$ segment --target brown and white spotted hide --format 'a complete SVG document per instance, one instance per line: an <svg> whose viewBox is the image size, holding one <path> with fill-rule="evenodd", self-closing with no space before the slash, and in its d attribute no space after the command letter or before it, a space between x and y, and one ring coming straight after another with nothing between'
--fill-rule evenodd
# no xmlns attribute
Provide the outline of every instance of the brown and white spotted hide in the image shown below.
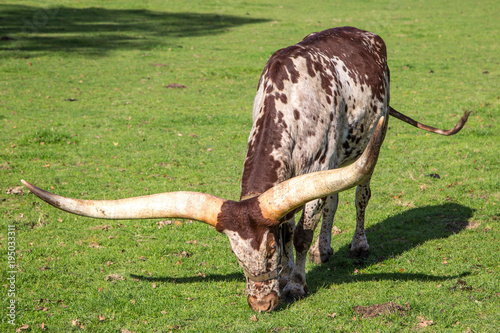
<svg viewBox="0 0 500 333"><path fill-rule="evenodd" d="M386 48L382 39L375 34L350 27L342 27L311 34L299 43L275 52L269 60L261 76L253 110L253 127L250 134L242 179L241 199L246 202L277 184L298 175L345 166L356 160L365 149L380 117L387 115L389 100L389 72L386 61ZM325 261L331 253L330 235L338 198L337 194L305 205L302 216L296 227L291 213L285 224L284 240L277 240L277 231L267 228L253 229L241 225L250 222L227 219L224 228L233 223L233 228L224 231L229 237L232 249L244 269L255 276L275 269L278 264L277 252L270 253L269 242L285 241L282 263L285 268L281 280L281 290L286 298L303 297L307 292L305 277L305 258L312 242L313 232L324 211L324 225L317 246L311 251L315 259ZM256 310L267 310L276 306L280 290L276 279L262 283L246 282L250 306ZM357 225L351 248L352 254L365 255L369 249L364 232L364 212L370 195L369 180L358 186L356 194ZM292 241L296 251L296 262L293 258Z"/></svg>

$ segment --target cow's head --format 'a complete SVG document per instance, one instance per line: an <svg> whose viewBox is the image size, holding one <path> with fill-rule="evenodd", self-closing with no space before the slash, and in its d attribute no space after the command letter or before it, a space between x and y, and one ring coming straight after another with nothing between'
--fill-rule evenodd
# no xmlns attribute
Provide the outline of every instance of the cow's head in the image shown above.
<svg viewBox="0 0 500 333"><path fill-rule="evenodd" d="M212 195L196 192L172 192L118 200L81 200L62 197L48 192L22 181L34 194L55 207L71 213L90 217L108 219L180 218L194 219L211 225L228 236L232 250L245 273L247 282L248 303L254 311L271 311L279 304L279 286L278 282L280 270L281 244L279 226L289 212L296 210L309 201L346 190L359 184L372 174L384 136L385 125L383 116L379 121L372 138L364 153L355 163L343 168L317 172L295 177L278 184L261 194L239 202L222 199Z"/></svg>

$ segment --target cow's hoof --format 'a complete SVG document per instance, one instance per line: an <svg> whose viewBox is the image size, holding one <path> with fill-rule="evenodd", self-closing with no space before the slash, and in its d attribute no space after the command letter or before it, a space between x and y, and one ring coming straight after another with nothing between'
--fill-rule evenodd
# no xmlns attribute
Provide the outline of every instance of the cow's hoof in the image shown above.
<svg viewBox="0 0 500 333"><path fill-rule="evenodd" d="M351 246L351 248L349 251L349 257L351 258L355 258L364 260L367 259L370 253L369 247L368 249L363 248L359 248L353 249Z"/></svg>
<svg viewBox="0 0 500 333"><path fill-rule="evenodd" d="M283 301L286 302L292 302L303 298L307 296L308 292L308 288L307 285L301 285L296 283L290 282L289 282L284 289L281 296Z"/></svg>
<svg viewBox="0 0 500 333"><path fill-rule="evenodd" d="M333 254L333 251L330 247L326 253L321 253L318 251L313 251L311 250L309 254L309 260L314 263L319 264L326 263L329 259L332 254Z"/></svg>

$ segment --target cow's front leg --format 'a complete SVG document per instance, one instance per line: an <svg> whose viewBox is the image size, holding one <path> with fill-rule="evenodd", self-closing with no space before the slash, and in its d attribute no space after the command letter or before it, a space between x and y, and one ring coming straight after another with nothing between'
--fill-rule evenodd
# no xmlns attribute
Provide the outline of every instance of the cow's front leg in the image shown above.
<svg viewBox="0 0 500 333"><path fill-rule="evenodd" d="M293 238L293 243L295 248L296 256L295 265L290 275L289 280L283 291L282 296L284 300L290 301L304 297L308 291L306 283L305 270L305 265L307 257L307 253L312 243L315 228L319 220L324 202L324 200L315 200L305 205L304 210L299 222L294 231Z"/></svg>
<svg viewBox="0 0 500 333"><path fill-rule="evenodd" d="M356 207L356 227L355 231L350 247L350 256L364 259L368 257L369 253L369 247L365 233L364 222L365 224L365 211L371 196L370 183L370 178L357 186L356 191L355 201Z"/></svg>
<svg viewBox="0 0 500 333"><path fill-rule="evenodd" d="M334 217L338 206L338 193L327 197L323 210L323 219L319 236L310 251L309 260L318 264L327 262L333 253L333 249L331 247L331 243L332 229Z"/></svg>
<svg viewBox="0 0 500 333"><path fill-rule="evenodd" d="M294 267L293 239L293 235L295 224L295 219L293 215L287 222L283 223L280 227L281 228L280 233L281 233L280 240L282 242L283 250L281 260L281 265L283 266L283 270L281 274L279 282L280 286L280 290L282 291L288 282Z"/></svg>

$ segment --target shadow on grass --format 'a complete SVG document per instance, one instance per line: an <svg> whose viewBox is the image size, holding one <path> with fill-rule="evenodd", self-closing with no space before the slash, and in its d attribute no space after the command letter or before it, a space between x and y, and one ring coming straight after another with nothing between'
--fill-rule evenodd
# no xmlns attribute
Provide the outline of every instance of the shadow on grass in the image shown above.
<svg viewBox="0 0 500 333"><path fill-rule="evenodd" d="M462 277L471 274L466 272L452 276L439 276L419 273L415 274L402 272L394 273L355 274L355 271L384 261L388 258L396 257L430 240L442 239L459 232L468 225L468 221L473 215L473 209L454 203L448 203L443 205L422 207L409 210L389 218L371 227L366 230L368 240L371 246L371 253L367 260L352 259L348 258L349 250L349 243L342 247L327 263L314 266L307 274L307 282L310 294L317 292L320 288L334 284L350 283L361 281L396 280L407 281L411 280L424 281L443 281ZM243 272L224 275L213 275L185 277L178 278L174 277L155 277L134 275L130 277L143 280L182 283L187 283L213 281L244 281ZM336 241L334 236L332 241Z"/></svg>
<svg viewBox="0 0 500 333"><path fill-rule="evenodd" d="M158 277L130 274L130 277L141 280L158 282L177 283L183 283L206 282L210 282L233 281L243 281L245 278L243 272L239 273L234 273L222 275L223 274L210 274L205 277L200 276L180 277Z"/></svg>
<svg viewBox="0 0 500 333"><path fill-rule="evenodd" d="M77 52L92 55L102 55L113 49L150 49L154 47L183 47L178 44L179 38L186 37L212 35L223 33L231 28L247 24L254 24L268 21L267 19L203 13L177 13L153 11L141 9L72 8L68 7L39 7L9 4L1 4L0 9L0 49L4 56L22 56L22 52L38 53L55 52Z"/></svg>
<svg viewBox="0 0 500 333"><path fill-rule="evenodd" d="M468 225L468 221L473 215L473 210L467 207L453 203L412 209L391 217L367 229L366 233L368 241L371 247L370 255L366 260L352 259L348 258L349 252L349 243L344 246L334 254L327 263L315 266L307 273L307 281L310 293L314 293L322 287L330 285L362 281L396 280L407 281L413 280L422 281L442 281L461 277L471 274L466 272L452 276L439 276L419 273L415 274L402 272L365 274L355 274L356 270L378 264L389 258L396 257L421 245L428 241L446 238L461 231ZM336 239L333 237L332 242Z"/></svg>

